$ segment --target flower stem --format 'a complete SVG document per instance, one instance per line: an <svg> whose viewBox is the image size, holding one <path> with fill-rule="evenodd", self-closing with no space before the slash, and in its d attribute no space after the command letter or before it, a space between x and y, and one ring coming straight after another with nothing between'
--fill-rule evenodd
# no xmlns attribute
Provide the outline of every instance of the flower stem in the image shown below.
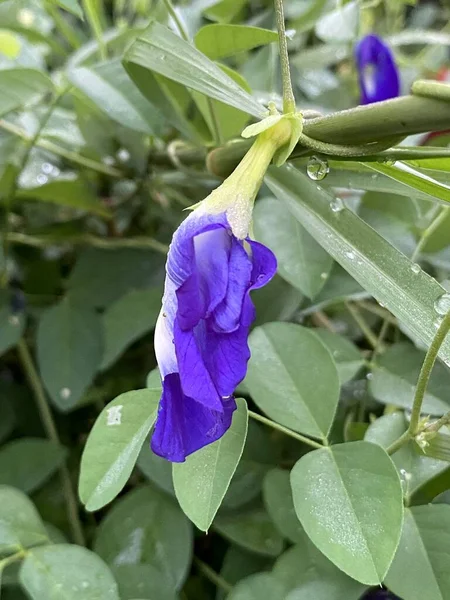
<svg viewBox="0 0 450 600"><path fill-rule="evenodd" d="M420 255L429 238L435 231L444 221L448 217L449 207L438 207L438 214L433 218L431 222L428 226L423 232L415 249L412 255L411 260L414 262Z"/></svg>
<svg viewBox="0 0 450 600"><path fill-rule="evenodd" d="M274 0L277 27L279 38L279 49L282 75L283 89L283 111L285 114L295 112L296 108L295 98L292 87L289 62L285 24L283 4L283 0Z"/></svg>
<svg viewBox="0 0 450 600"><path fill-rule="evenodd" d="M323 444L310 439L307 437L297 433L261 415L250 410L249 409L248 413L250 417L262 423L287 435L295 439L311 446L317 449L320 449L324 447Z"/></svg>
<svg viewBox="0 0 450 600"><path fill-rule="evenodd" d="M219 588L228 594L234 587L230 584L218 574L207 564L201 560L194 556L194 563L200 572L210 581L218 588Z"/></svg>
<svg viewBox="0 0 450 600"><path fill-rule="evenodd" d="M373 349L378 348L378 339L376 335L372 331L357 308L348 302L346 302L346 307L357 324L363 333L369 343Z"/></svg>
<svg viewBox="0 0 450 600"><path fill-rule="evenodd" d="M419 433L419 424L422 408L423 401L432 371L440 349L450 329L450 311L443 319L429 348L422 366L418 380L414 397L413 404L409 426L407 431L389 446L387 449L388 454L392 454Z"/></svg>
<svg viewBox="0 0 450 600"><path fill-rule="evenodd" d="M18 342L18 349L20 360L30 385L33 391L44 428L49 439L55 443L60 445L60 440L52 414L46 398L43 386L30 352L25 340L23 339ZM79 517L78 510L78 505L67 466L64 463L60 468L60 474L62 487L65 498L69 522L72 530L73 540L78 544L84 546L85 542L83 530Z"/></svg>

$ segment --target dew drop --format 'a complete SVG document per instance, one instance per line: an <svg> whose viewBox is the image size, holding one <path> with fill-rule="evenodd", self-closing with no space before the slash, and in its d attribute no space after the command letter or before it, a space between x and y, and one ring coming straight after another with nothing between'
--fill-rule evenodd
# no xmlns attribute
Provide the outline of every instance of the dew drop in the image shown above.
<svg viewBox="0 0 450 600"><path fill-rule="evenodd" d="M43 163L41 169L42 173L46 174L47 175L51 174L53 171L54 166L50 163L47 162Z"/></svg>
<svg viewBox="0 0 450 600"><path fill-rule="evenodd" d="M36 179L36 180L39 185L43 185L47 183L48 182L48 178L47 176L43 174L39 174Z"/></svg>
<svg viewBox="0 0 450 600"><path fill-rule="evenodd" d="M415 274L419 274L421 270L421 268L419 264L415 263L413 263L410 268L411 268L411 271Z"/></svg>
<svg viewBox="0 0 450 600"><path fill-rule="evenodd" d="M322 272L320 276L323 280L327 279L328 275L328 273L324 272Z"/></svg>
<svg viewBox="0 0 450 600"><path fill-rule="evenodd" d="M330 207L332 211L332 212L337 213L341 212L345 207L343 201L338 197L337 197L330 203Z"/></svg>
<svg viewBox="0 0 450 600"><path fill-rule="evenodd" d="M450 295L449 293L445 293L435 300L434 304L434 308L437 314L443 316L445 316L450 310Z"/></svg>
<svg viewBox="0 0 450 600"><path fill-rule="evenodd" d="M348 259L353 260L355 257L355 253L351 251L347 251L349 252L345 252L345 255Z"/></svg>
<svg viewBox="0 0 450 600"><path fill-rule="evenodd" d="M329 172L329 166L327 161L316 156L312 156L309 160L307 166L307 174L309 178L315 181L321 181L326 177Z"/></svg>
<svg viewBox="0 0 450 600"><path fill-rule="evenodd" d="M71 391L69 388L65 387L60 390L60 396L61 398L66 400L67 399L71 396Z"/></svg>
<svg viewBox="0 0 450 600"><path fill-rule="evenodd" d="M127 162L130 158L130 154L128 150L124 148L123 148L118 151L117 156L118 160L122 162Z"/></svg>
<svg viewBox="0 0 450 600"><path fill-rule="evenodd" d="M367 372L366 379L370 381L371 380L373 379L373 373L369 372L368 374Z"/></svg>

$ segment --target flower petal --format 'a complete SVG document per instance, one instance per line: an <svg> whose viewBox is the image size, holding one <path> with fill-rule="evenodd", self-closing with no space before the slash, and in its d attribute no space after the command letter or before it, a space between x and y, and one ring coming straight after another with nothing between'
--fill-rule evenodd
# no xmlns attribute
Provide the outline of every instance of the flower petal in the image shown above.
<svg viewBox="0 0 450 600"><path fill-rule="evenodd" d="M355 55L358 68L361 91L361 105L384 100L398 96L400 91L400 84L398 71L393 54L388 45L382 39L375 35L371 34L364 37L356 46L355 51Z"/></svg>
<svg viewBox="0 0 450 600"><path fill-rule="evenodd" d="M155 453L173 462L183 462L188 455L217 440L227 431L231 424L232 414L236 407L234 397L224 401L223 411L219 413L205 407L183 393L178 372L166 376L163 383L163 391L158 416L151 443L152 448Z"/></svg>

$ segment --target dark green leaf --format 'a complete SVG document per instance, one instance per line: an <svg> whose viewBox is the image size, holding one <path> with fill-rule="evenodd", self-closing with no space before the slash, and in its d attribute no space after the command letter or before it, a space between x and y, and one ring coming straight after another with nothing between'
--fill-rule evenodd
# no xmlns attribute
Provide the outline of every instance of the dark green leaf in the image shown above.
<svg viewBox="0 0 450 600"><path fill-rule="evenodd" d="M0 483L17 488L27 493L32 492L41 486L63 463L66 457L66 449L59 445L46 439L30 438L22 438L8 443L0 451Z"/></svg>
<svg viewBox="0 0 450 600"><path fill-rule="evenodd" d="M115 568L116 574L122 567L127 568L132 565L142 565L153 567L173 589L179 589L183 583L190 566L192 550L192 527L181 511L169 497L147 486L133 491L117 502L102 522L98 531L94 546L95 551L111 565Z"/></svg>
<svg viewBox="0 0 450 600"><path fill-rule="evenodd" d="M138 79L145 76L141 69L153 71L206 95L257 117L261 117L264 111L263 107L247 93L218 67L190 44L177 36L168 29L156 22L152 22L146 30L138 37L125 54L124 64L133 80Z"/></svg>
<svg viewBox="0 0 450 600"><path fill-rule="evenodd" d="M380 446L363 441L337 445L308 453L297 462L291 473L291 481L296 512L306 532L316 546L343 571L358 581L370 585L376 585L383 581L394 556L400 537L403 520L402 490L398 474L390 458Z"/></svg>
<svg viewBox="0 0 450 600"><path fill-rule="evenodd" d="M310 298L314 298L322 288L329 275L333 261L329 255L322 248L298 222L292 218L291 213L277 199L265 198L257 203L254 212L254 222L256 238L266 245L275 253L278 263L278 273L288 282Z"/></svg>
<svg viewBox="0 0 450 600"><path fill-rule="evenodd" d="M340 335L324 329L313 329L313 331L330 351L334 359L338 371L341 385L352 379L364 364L364 359L357 347L348 339Z"/></svg>
<svg viewBox="0 0 450 600"><path fill-rule="evenodd" d="M197 33L195 37L195 44L197 48L212 60L228 57L243 51L250 50L256 47L278 41L278 35L275 31L242 25L213 24L202 27Z"/></svg>
<svg viewBox="0 0 450 600"><path fill-rule="evenodd" d="M265 600L279 600L284 597L285 590L283 584L279 581L270 573L258 573L249 576L238 583L227 597L227 600L260 600L262 597Z"/></svg>
<svg viewBox="0 0 450 600"><path fill-rule="evenodd" d="M103 321L105 340L105 349L101 369L105 369L111 366L130 345L148 332L153 329L161 307L161 290L156 289L148 290L132 290L110 306L103 316Z"/></svg>
<svg viewBox="0 0 450 600"><path fill-rule="evenodd" d="M69 207L85 211L105 217L111 217L110 211L99 202L95 194L80 180L72 181L53 181L38 187L27 189L23 189L18 192L17 197L21 199L42 201Z"/></svg>
<svg viewBox="0 0 450 600"><path fill-rule="evenodd" d="M78 2L78 0L50 0L52 1L56 1L57 4L66 10L72 13L81 19L83 19L83 13L81 8Z"/></svg>
<svg viewBox="0 0 450 600"><path fill-rule="evenodd" d="M310 330L295 324L272 323L256 328L250 337L251 358L245 384L256 404L274 420L294 430L319 438L326 437L332 424L339 396L339 379L337 370L330 352Z"/></svg>
<svg viewBox="0 0 450 600"><path fill-rule="evenodd" d="M103 338L100 319L94 311L73 301L70 297L66 297L62 302L46 311L39 323L37 338L37 354L40 371L45 385L53 402L60 410L67 411L75 407L91 383L100 365L103 351Z"/></svg>
<svg viewBox="0 0 450 600"><path fill-rule="evenodd" d="M418 506L405 510L405 519L402 535L396 555L385 580L386 584L395 593L408 600L423 600L427 598L435 600L448 600L450 591L450 573L447 564L450 541L450 505L434 505Z"/></svg>
<svg viewBox="0 0 450 600"><path fill-rule="evenodd" d="M208 531L211 524L222 502L241 457L246 439L248 418L246 401L242 399L237 399L237 409L233 415L232 424L226 433L220 439L190 455L185 462L173 465L173 478L176 495L182 509L194 524L202 531Z"/></svg>
<svg viewBox="0 0 450 600"><path fill-rule="evenodd" d="M175 492L173 484L172 469L172 463L165 459L155 454L150 447L150 438L148 438L143 445L137 460L136 465L148 480L153 483L165 492L175 497ZM161 393L159 390L159 396Z"/></svg>
<svg viewBox="0 0 450 600"><path fill-rule="evenodd" d="M289 471L277 468L269 471L266 475L263 486L263 496L266 509L269 515L279 531L285 538L294 543L304 540L304 532L296 514L293 502Z"/></svg>
<svg viewBox="0 0 450 600"><path fill-rule="evenodd" d="M214 520L214 528L225 537L232 542L246 549L256 553L268 556L277 556L282 552L284 544L283 538L277 530L270 519L266 511L262 509L256 508L242 512L220 515Z"/></svg>
<svg viewBox="0 0 450 600"><path fill-rule="evenodd" d="M117 585L111 572L101 559L88 549L66 543L33 549L28 553L21 567L19 576L21 584L33 600L41 600L45 598L53 600L96 600L103 598L110 600L119 600Z"/></svg>
<svg viewBox="0 0 450 600"><path fill-rule="evenodd" d="M115 498L125 485L133 469L141 447L156 419L160 395L159 391L146 389L127 392L119 396L104 408L97 420L90 434L82 456L79 487L79 495L87 510L92 511L97 510Z"/></svg>

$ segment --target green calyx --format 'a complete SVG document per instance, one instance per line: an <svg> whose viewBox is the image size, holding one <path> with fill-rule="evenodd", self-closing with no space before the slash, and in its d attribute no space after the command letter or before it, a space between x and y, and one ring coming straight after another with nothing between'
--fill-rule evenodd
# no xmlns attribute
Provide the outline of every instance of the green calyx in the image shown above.
<svg viewBox="0 0 450 600"><path fill-rule="evenodd" d="M271 138L278 144L278 148L275 153L273 161L276 166L282 166L288 159L298 142L303 130L303 116L301 112L293 112L284 114L280 114L273 103L269 103L269 115L261 121L246 127L242 133L242 137L247 138L263 135L267 138Z"/></svg>

